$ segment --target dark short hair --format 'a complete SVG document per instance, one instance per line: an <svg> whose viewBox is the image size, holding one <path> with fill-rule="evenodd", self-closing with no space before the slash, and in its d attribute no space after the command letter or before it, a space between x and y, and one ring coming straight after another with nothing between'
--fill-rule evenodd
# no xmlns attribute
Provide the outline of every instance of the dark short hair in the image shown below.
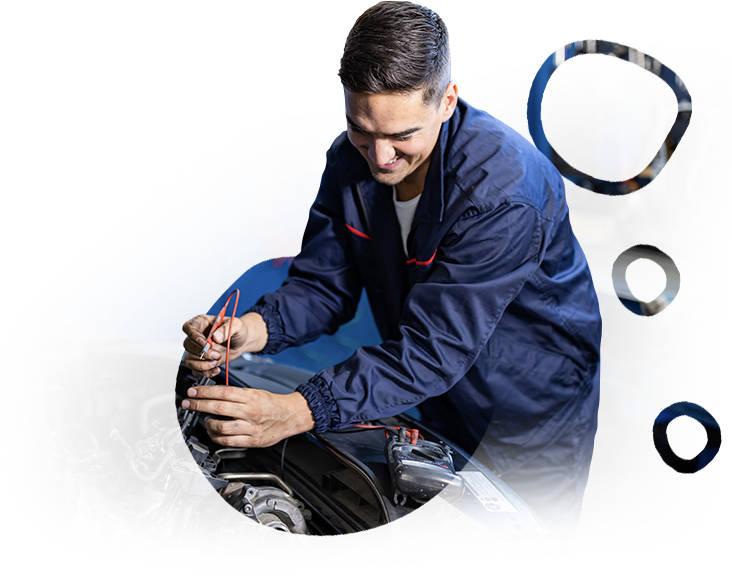
<svg viewBox="0 0 732 579"><path fill-rule="evenodd" d="M394 1L383 1L369 8L358 18L347 38L339 72L342 84L352 92L369 94L390 93L407 93L422 89L425 103L439 103L450 80L450 57L448 31L442 19L431 9L410 2Z"/></svg>

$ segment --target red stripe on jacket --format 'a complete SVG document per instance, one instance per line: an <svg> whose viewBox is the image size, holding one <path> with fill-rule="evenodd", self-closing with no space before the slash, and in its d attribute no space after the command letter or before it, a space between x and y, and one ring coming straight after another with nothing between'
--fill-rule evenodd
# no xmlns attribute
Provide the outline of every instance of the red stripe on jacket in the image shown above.
<svg viewBox="0 0 732 579"><path fill-rule="evenodd" d="M354 228L348 224L347 223L345 224L349 231L350 231L356 235L365 239L370 240L371 240L371 237L362 232L359 231Z"/></svg>
<svg viewBox="0 0 732 579"><path fill-rule="evenodd" d="M412 258L405 263L410 264L414 263L417 265L423 266L431 264L435 257L437 252L437 248L432 257L427 261L417 261L416 258Z"/></svg>

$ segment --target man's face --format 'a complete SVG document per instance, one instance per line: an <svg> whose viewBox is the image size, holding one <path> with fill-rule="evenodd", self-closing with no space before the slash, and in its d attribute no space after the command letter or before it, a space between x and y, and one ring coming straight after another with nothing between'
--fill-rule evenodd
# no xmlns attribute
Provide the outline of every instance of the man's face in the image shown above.
<svg viewBox="0 0 732 579"><path fill-rule="evenodd" d="M420 193L429 163L430 156L438 138L442 123L451 116L457 101L457 88L451 82L439 106L423 101L422 91L415 91L406 95L396 94L372 94L354 93L345 88L345 104L349 139L366 160L375 179L385 185L396 185L403 182L419 187L415 194Z"/></svg>

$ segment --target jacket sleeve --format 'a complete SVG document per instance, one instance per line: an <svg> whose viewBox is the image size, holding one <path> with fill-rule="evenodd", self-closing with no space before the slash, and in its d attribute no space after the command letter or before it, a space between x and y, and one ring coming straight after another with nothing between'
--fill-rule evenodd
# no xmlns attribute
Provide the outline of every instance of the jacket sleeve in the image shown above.
<svg viewBox="0 0 732 579"><path fill-rule="evenodd" d="M291 264L287 278L278 291L263 296L250 310L261 314L268 328L268 342L260 354L275 354L290 346L297 346L313 340L325 333L332 334L355 314L362 288L361 278L348 246L350 242L343 216L343 204L339 196L336 170L329 161L323 174L317 198L310 211L301 251Z"/></svg>
<svg viewBox="0 0 732 579"><path fill-rule="evenodd" d="M401 339L359 349L351 358L316 375L297 389L307 399L315 419L317 433L354 423L394 415L416 405L427 398L439 395L451 388L471 367L488 340L506 308L537 269L546 250L551 226L532 205L516 202L506 202L484 213L472 207L454 224L438 248L431 273L423 282L416 283L407 297L400 322Z"/></svg>

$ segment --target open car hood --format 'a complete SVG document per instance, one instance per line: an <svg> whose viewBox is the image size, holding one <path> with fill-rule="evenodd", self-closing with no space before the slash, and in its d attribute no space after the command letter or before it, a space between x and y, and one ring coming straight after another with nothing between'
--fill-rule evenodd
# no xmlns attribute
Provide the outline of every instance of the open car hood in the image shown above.
<svg viewBox="0 0 732 579"><path fill-rule="evenodd" d="M95 97L154 12L159 0L42 0L0 0L0 136L0 157L2 164L0 175L0 244L53 160Z"/></svg>

